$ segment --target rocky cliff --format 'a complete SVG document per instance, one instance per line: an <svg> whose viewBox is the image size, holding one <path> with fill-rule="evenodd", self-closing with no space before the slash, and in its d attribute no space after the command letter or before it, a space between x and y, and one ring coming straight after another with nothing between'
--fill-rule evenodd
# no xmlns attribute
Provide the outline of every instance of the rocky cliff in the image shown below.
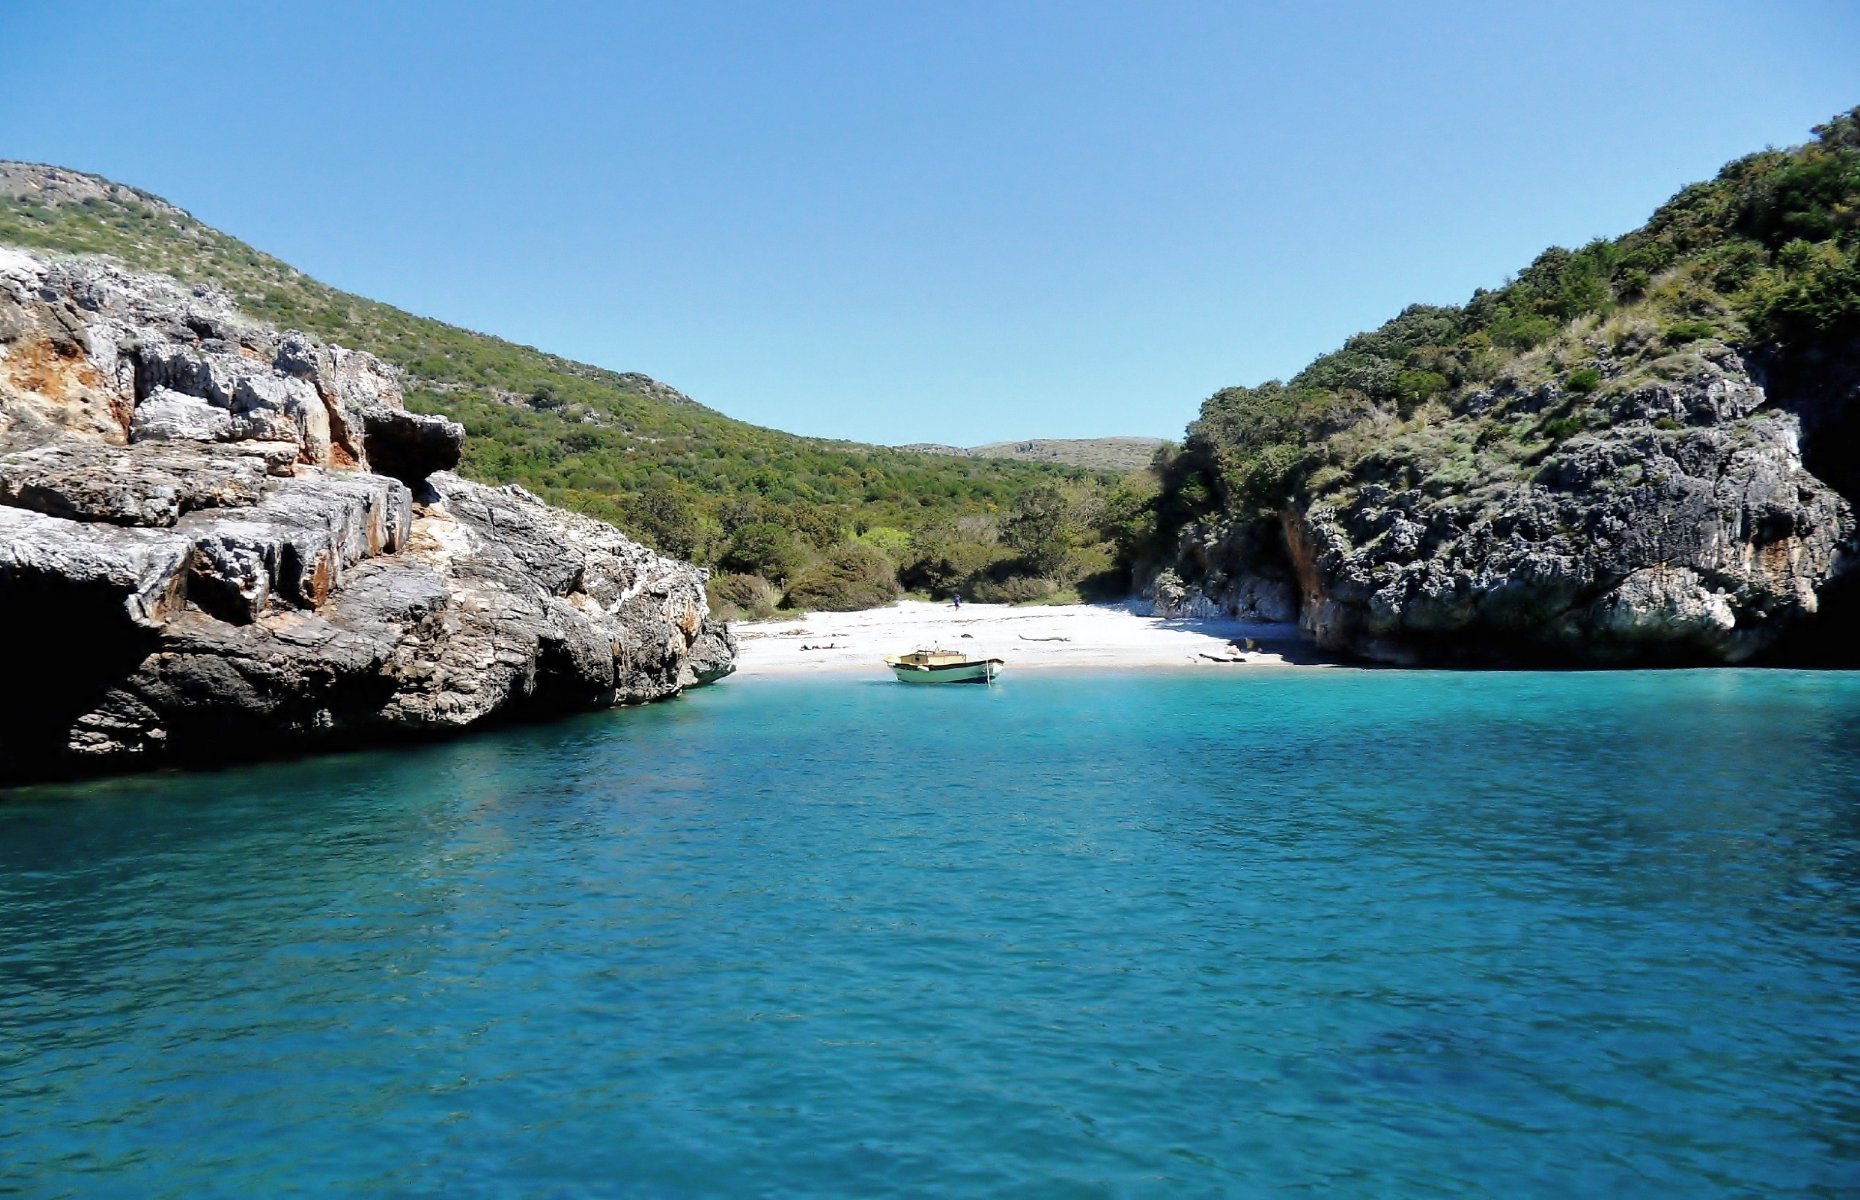
<svg viewBox="0 0 1860 1200"><path fill-rule="evenodd" d="M1678 358L1675 370L1579 398L1553 383L1477 391L1426 436L1394 436L1348 478L1271 518L1203 521L1184 531L1176 560L1148 589L1159 611L1295 620L1326 649L1389 662L1730 663L1750 661L1822 616L1825 597L1860 557L1852 504L1804 463L1803 418L1769 392L1733 348L1713 343ZM1479 457L1474 443L1568 408L1577 399L1589 405L1593 425L1530 450L1521 469ZM1828 441L1845 441L1851 421L1825 417L1846 404L1825 398L1816 448L1832 461ZM1850 639L1851 614L1839 611L1819 633L1830 643ZM1605 381L1623 367L1600 352L1589 367Z"/></svg>
<svg viewBox="0 0 1860 1200"><path fill-rule="evenodd" d="M453 476L465 435L455 422L404 411L396 374L373 357L245 320L223 297L86 259L55 260L0 248L0 628L9 635L7 686L0 690L0 783L52 773L246 756L317 745L454 731L498 719L656 700L730 672L735 648L726 630L709 619L701 570L641 547L603 523L552 508L520 488L488 488Z"/></svg>
<svg viewBox="0 0 1860 1200"><path fill-rule="evenodd" d="M1478 289L1464 305L1417 304L1316 359L1289 380L1223 389L1206 400L1179 453L1159 466L1155 536L1140 548L1159 611L1226 611L1299 621L1326 648L1380 660L1576 664L1781 662L1860 666L1860 558L1854 511L1860 490L1860 108L1819 125L1804 145L1749 154L1679 191L1636 230L1574 248L1550 247L1496 290Z"/></svg>

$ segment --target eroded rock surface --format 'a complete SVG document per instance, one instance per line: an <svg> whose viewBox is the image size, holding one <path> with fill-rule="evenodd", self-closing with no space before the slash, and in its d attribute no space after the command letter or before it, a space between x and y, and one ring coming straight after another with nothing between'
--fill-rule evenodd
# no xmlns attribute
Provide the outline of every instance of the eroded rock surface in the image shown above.
<svg viewBox="0 0 1860 1200"><path fill-rule="evenodd" d="M15 642L0 703L0 784L55 772L241 757L312 745L464 729L490 720L658 700L733 670L734 641L708 614L702 570L648 550L603 523L552 508L518 487L490 488L454 476L464 433L453 421L405 412L395 374L373 357L247 321L219 297L89 260L52 260L0 248L0 624Z"/></svg>
<svg viewBox="0 0 1860 1200"><path fill-rule="evenodd" d="M1749 661L1818 614L1826 592L1859 553L1851 502L1804 466L1801 418L1771 400L1736 353L1722 348L1688 378L1654 383L1610 399L1609 425L1558 442L1524 477L1448 479L1411 468L1400 486L1374 481L1342 488L1268 524L1245 522L1191 530L1177 562L1149 585L1159 613L1216 611L1299 621L1324 648L1390 662L1733 663ZM1396 462L1388 474L1401 481L1406 464Z"/></svg>

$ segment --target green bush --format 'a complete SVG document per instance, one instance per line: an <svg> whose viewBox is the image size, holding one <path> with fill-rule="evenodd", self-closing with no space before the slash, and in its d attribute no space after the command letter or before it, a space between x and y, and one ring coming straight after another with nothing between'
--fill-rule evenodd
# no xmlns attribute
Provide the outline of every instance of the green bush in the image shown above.
<svg viewBox="0 0 1860 1200"><path fill-rule="evenodd" d="M1446 391L1449 382L1445 375L1433 370L1405 370L1397 373L1396 384L1401 413L1404 417L1412 415L1413 410L1423 402Z"/></svg>
<svg viewBox="0 0 1860 1200"><path fill-rule="evenodd" d="M1711 281L1713 288L1720 292L1732 292L1750 282L1767 264L1767 254L1761 246L1749 241L1737 241L1717 249L1707 260L1712 272Z"/></svg>
<svg viewBox="0 0 1860 1200"><path fill-rule="evenodd" d="M807 552L797 544L794 535L784 526L770 522L753 522L737 528L720 559L720 565L728 571L774 579L787 579L799 573L807 560Z"/></svg>
<svg viewBox="0 0 1860 1200"><path fill-rule="evenodd" d="M965 595L977 602L1015 604L1036 602L1052 596L1059 586L1053 579L1035 576L1014 575L1001 580L987 579L978 580Z"/></svg>
<svg viewBox="0 0 1860 1200"><path fill-rule="evenodd" d="M962 591L1010 553L1005 548L964 535L951 525L938 525L921 531L913 537L911 548L899 569L899 577L905 587L939 596Z"/></svg>
<svg viewBox="0 0 1860 1200"><path fill-rule="evenodd" d="M1130 594L1130 581L1128 573L1121 567L1113 546L1108 544L1077 548L1069 553L1061 576L1075 586L1082 598L1089 600L1114 600Z"/></svg>
<svg viewBox="0 0 1860 1200"><path fill-rule="evenodd" d="M1255 515L1276 511L1287 503L1302 482L1307 457L1305 445L1291 442L1281 442L1262 447L1256 452L1239 459L1223 474L1232 507L1242 514Z"/></svg>
<svg viewBox="0 0 1860 1200"><path fill-rule="evenodd" d="M784 603L789 607L828 611L849 611L882 606L894 602L901 593L893 566L882 552L872 547L853 542L834 547L823 561L807 569L791 583Z"/></svg>
<svg viewBox="0 0 1860 1200"><path fill-rule="evenodd" d="M1072 535L1066 498L1057 488L1044 487L1031 490L1016 501L1003 530L1003 540L1021 557L1031 575L1049 575L1063 563Z"/></svg>
<svg viewBox="0 0 1860 1200"><path fill-rule="evenodd" d="M1557 323L1545 317L1525 315L1510 315L1496 321L1486 329L1494 345L1509 349L1522 351L1536 347L1554 336L1558 328Z"/></svg>
<svg viewBox="0 0 1860 1200"><path fill-rule="evenodd" d="M1715 337L1718 333L1717 327L1711 321L1697 320L1677 322L1668 327L1664 335L1667 342L1673 345L1683 345L1702 339Z"/></svg>
<svg viewBox="0 0 1860 1200"><path fill-rule="evenodd" d="M671 479L656 477L626 502L618 519L619 524L665 554L689 560L699 559L703 530L699 510L688 488Z"/></svg>
<svg viewBox="0 0 1860 1200"><path fill-rule="evenodd" d="M1717 337L1720 329L1707 320L1683 320L1667 327L1667 343L1671 346L1681 346L1705 337Z"/></svg>
<svg viewBox="0 0 1860 1200"><path fill-rule="evenodd" d="M1776 252L1776 261L1778 266L1789 272L1799 271L1809 266L1815 258L1815 245L1805 240L1796 239L1782 245Z"/></svg>
<svg viewBox="0 0 1860 1200"><path fill-rule="evenodd" d="M1840 142L1839 120L1818 130L1826 140L1823 145L1807 147L1782 166L1765 174L1748 193L1739 223L1744 230L1772 246L1796 239L1820 241L1831 237L1851 218L1853 199L1860 191L1860 152Z"/></svg>
<svg viewBox="0 0 1860 1200"><path fill-rule="evenodd" d="M1602 382L1601 372L1594 368L1582 368L1572 372L1566 377L1565 385L1572 393L1587 394L1595 392Z"/></svg>
<svg viewBox="0 0 1860 1200"><path fill-rule="evenodd" d="M1755 302L1750 320L1754 332L1766 342L1789 344L1860 337L1860 254L1849 255L1830 245L1825 253L1814 254L1805 266Z"/></svg>
<svg viewBox="0 0 1860 1200"><path fill-rule="evenodd" d="M1620 249L1608 241L1597 240L1573 252L1561 247L1553 247L1545 251L1522 272L1510 290L1515 301L1527 310L1564 322L1605 305L1610 297L1608 281L1622 257Z"/></svg>
<svg viewBox="0 0 1860 1200"><path fill-rule="evenodd" d="M903 530L887 526L875 526L858 535L857 540L882 552L895 564L901 564L908 557L912 542L911 534Z"/></svg>
<svg viewBox="0 0 1860 1200"><path fill-rule="evenodd" d="M780 597L775 587L768 580L756 575L722 574L713 576L706 582L706 592L713 616L725 621L766 619L775 615Z"/></svg>

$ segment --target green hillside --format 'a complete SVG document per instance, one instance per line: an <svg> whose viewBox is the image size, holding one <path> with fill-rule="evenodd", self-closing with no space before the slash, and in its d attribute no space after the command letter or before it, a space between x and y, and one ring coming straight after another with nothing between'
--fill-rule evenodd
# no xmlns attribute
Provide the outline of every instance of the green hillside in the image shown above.
<svg viewBox="0 0 1860 1200"><path fill-rule="evenodd" d="M1059 464L941 456L788 434L730 419L643 375L606 370L433 320L326 286L148 193L83 173L29 164L0 163L0 242L57 252L107 254L129 267L216 286L253 317L376 354L404 370L409 408L453 416L469 431L463 474L485 482L523 484L552 502L612 521L670 553L775 582L825 572L855 544L881 545L877 590L889 591L894 570L915 586L988 588L1006 584L1015 596L1044 595L1104 567L1106 553L1087 554L1072 568L1032 579L1003 532L1019 510L1048 509L1063 494L1078 549L1101 540L1089 520L1116 477L1109 472ZM783 590L753 579L742 585L764 599ZM816 587L814 603L834 602Z"/></svg>
<svg viewBox="0 0 1860 1200"><path fill-rule="evenodd" d="M1057 463L1117 472L1130 472L1146 467L1166 443L1163 438L1134 436L1085 439L1035 439L994 443L966 448L927 443L901 445L901 450L965 457L1003 458L1023 461Z"/></svg>
<svg viewBox="0 0 1860 1200"><path fill-rule="evenodd" d="M1772 396L1805 396L1819 388L1850 387L1860 338L1860 112L1859 108L1815 129L1816 140L1794 149L1761 151L1730 163L1712 180L1685 187L1637 231L1573 249L1551 248L1496 291L1479 291L1463 306L1413 305L1375 331L1357 335L1289 380L1225 389L1208 399L1168 468L1145 552L1152 562L1169 560L1185 528L1328 504L1347 505L1367 488L1408 488L1469 504L1502 503L1509 484L1530 479L1550 452L1569 438L1610 425L1612 401L1652 382L1694 378L1704 357L1735 351L1767 376ZM1811 470L1853 500L1860 493L1847 433L1828 426L1806 449ZM1791 401L1809 422L1834 420L1835 408Z"/></svg>

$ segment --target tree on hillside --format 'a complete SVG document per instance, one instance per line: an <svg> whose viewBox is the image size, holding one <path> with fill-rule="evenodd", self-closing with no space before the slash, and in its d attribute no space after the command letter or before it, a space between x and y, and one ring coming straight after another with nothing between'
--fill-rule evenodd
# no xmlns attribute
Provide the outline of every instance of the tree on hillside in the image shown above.
<svg viewBox="0 0 1860 1200"><path fill-rule="evenodd" d="M734 533L719 563L727 570L774 580L782 580L797 574L807 561L808 554L796 544L793 532L781 525L766 520L741 526Z"/></svg>
<svg viewBox="0 0 1860 1200"><path fill-rule="evenodd" d="M698 558L702 536L702 528L698 511L683 486L671 479L660 476L652 479L624 505L630 529L643 536L658 550L671 556L693 560Z"/></svg>
<svg viewBox="0 0 1860 1200"><path fill-rule="evenodd" d="M889 604L897 599L899 592L895 569L883 553L875 548L851 541L834 548L825 559L806 570L789 588L786 601L788 607L807 610L850 611Z"/></svg>
<svg viewBox="0 0 1860 1200"><path fill-rule="evenodd" d="M1032 574L1042 576L1053 574L1064 564L1071 541L1067 501L1058 488L1050 485L1044 485L1025 492L1015 503L1003 527L1002 540L1017 553Z"/></svg>
<svg viewBox="0 0 1860 1200"><path fill-rule="evenodd" d="M985 572L1001 555L992 531L966 533L951 522L942 522L922 528L913 535L910 548L900 569L900 578L906 586L944 596L969 586L969 581Z"/></svg>

